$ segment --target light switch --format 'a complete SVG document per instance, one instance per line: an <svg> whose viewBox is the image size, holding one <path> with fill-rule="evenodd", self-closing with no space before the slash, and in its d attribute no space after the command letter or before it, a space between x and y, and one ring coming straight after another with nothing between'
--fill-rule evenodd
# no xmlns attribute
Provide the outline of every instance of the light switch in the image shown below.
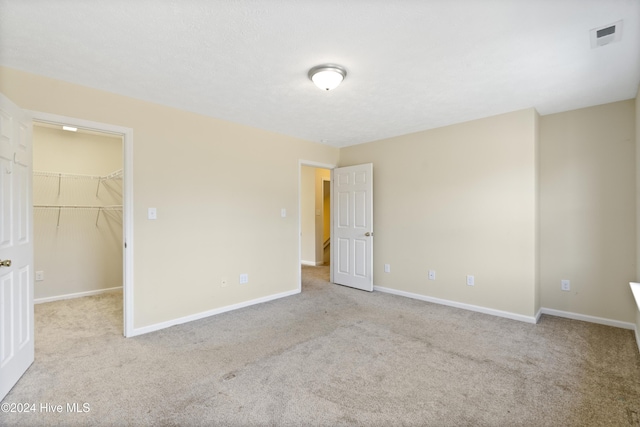
<svg viewBox="0 0 640 427"><path fill-rule="evenodd" d="M148 208L148 219L151 220L156 220L157 218L157 213L156 208Z"/></svg>
<svg viewBox="0 0 640 427"><path fill-rule="evenodd" d="M281 217L284 218L287 216L286 208L282 208L281 211Z"/></svg>

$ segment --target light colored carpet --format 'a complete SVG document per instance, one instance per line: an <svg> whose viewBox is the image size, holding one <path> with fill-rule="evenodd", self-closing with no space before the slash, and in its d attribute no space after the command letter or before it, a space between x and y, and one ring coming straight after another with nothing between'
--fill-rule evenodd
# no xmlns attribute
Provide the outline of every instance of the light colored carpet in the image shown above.
<svg viewBox="0 0 640 427"><path fill-rule="evenodd" d="M538 326L376 292L368 293L329 284L327 267L303 267L303 292L299 295L251 307L129 339L122 338L122 302L119 293L36 305L36 361L2 403L36 403L36 413L0 414L0 425L110 425L330 426L349 425L378 426L640 426L640 354L631 331L543 315ZM87 413L66 413L66 403L90 404ZM42 412L40 404L64 405L63 414Z"/></svg>

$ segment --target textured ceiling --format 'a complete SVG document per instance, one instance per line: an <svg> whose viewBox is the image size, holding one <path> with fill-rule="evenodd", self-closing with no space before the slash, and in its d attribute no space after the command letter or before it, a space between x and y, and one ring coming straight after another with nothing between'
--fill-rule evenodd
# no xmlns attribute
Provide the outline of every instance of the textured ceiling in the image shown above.
<svg viewBox="0 0 640 427"><path fill-rule="evenodd" d="M546 114L633 98L640 82L640 0L395 0L254 0L219 1L211 0L0 0L0 64L5 66L339 147L390 137L530 107ZM349 71L346 80L335 90L324 93L307 79L308 68L326 62L341 64ZM591 50L589 30L623 20L622 41Z"/></svg>

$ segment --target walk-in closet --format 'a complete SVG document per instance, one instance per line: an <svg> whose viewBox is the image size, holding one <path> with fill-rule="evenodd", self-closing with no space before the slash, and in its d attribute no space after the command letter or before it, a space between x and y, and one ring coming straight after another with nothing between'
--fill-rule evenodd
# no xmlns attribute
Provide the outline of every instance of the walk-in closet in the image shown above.
<svg viewBox="0 0 640 427"><path fill-rule="evenodd" d="M61 125L35 124L33 131L33 175L35 303L93 295L104 292L121 290L123 282L123 199L122 172L123 162L122 137L77 129L63 130Z"/></svg>

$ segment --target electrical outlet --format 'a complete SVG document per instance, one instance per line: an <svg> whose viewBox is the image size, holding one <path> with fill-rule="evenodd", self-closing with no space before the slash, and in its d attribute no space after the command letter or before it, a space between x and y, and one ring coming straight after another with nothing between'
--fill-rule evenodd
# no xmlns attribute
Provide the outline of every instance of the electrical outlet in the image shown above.
<svg viewBox="0 0 640 427"><path fill-rule="evenodd" d="M38 281L43 281L44 279L44 272L42 271L36 271L35 274L35 280Z"/></svg>
<svg viewBox="0 0 640 427"><path fill-rule="evenodd" d="M435 280L436 278L436 274L435 270L429 270L428 275L429 280Z"/></svg>
<svg viewBox="0 0 640 427"><path fill-rule="evenodd" d="M240 284L244 284L248 283L248 274L240 274L239 281Z"/></svg>
<svg viewBox="0 0 640 427"><path fill-rule="evenodd" d="M474 286L475 283L474 276L470 275L467 275L466 278L466 284L469 286Z"/></svg>
<svg viewBox="0 0 640 427"><path fill-rule="evenodd" d="M561 290L564 291L570 291L570 280L563 279L562 281L561 279Z"/></svg>
<svg viewBox="0 0 640 427"><path fill-rule="evenodd" d="M390 264L384 264L384 272L386 273L390 273Z"/></svg>
<svg viewBox="0 0 640 427"><path fill-rule="evenodd" d="M226 287L228 286L228 282L227 278L221 278L221 287Z"/></svg>

